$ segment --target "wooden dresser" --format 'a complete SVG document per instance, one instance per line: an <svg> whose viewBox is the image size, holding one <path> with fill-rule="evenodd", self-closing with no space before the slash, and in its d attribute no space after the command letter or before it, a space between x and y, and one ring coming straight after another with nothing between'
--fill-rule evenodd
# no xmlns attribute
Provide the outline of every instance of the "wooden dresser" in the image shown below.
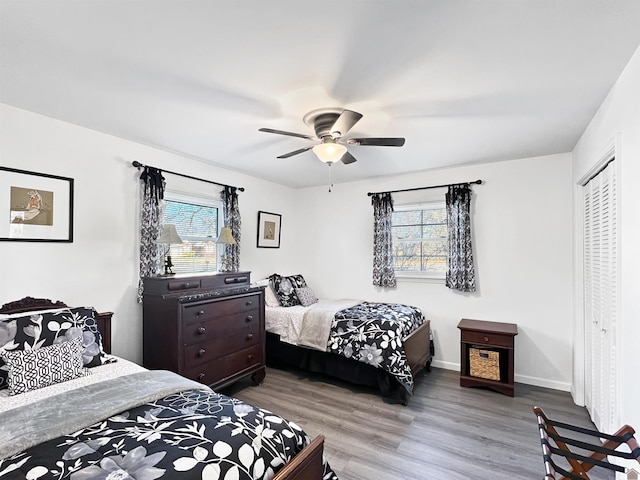
<svg viewBox="0 0 640 480"><path fill-rule="evenodd" d="M143 364L146 368L170 370L215 388L226 385L250 374L255 383L261 383L265 375L264 287L250 287L250 272L225 273L149 277L144 279L143 312Z"/></svg>

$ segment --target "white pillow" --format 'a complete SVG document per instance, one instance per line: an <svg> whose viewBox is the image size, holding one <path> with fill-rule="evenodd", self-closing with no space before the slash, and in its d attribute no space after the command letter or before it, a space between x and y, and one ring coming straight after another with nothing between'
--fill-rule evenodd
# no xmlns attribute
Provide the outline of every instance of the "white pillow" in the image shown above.
<svg viewBox="0 0 640 480"><path fill-rule="evenodd" d="M276 307L281 306L280 302L272 288L268 279L263 279L256 282L255 283L256 286L265 286L265 305L272 307Z"/></svg>
<svg viewBox="0 0 640 480"><path fill-rule="evenodd" d="M265 301L266 305L272 307L276 307L281 306L280 302L273 289L270 285L267 285L265 289Z"/></svg>

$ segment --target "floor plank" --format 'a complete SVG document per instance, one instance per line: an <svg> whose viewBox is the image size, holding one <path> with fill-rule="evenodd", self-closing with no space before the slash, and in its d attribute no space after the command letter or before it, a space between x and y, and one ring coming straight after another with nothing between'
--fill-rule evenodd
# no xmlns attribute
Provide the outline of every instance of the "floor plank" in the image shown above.
<svg viewBox="0 0 640 480"><path fill-rule="evenodd" d="M268 368L264 384L252 387L249 380L243 380L223 390L227 394L286 417L299 425L312 437L318 434L326 435L325 455L341 480L428 480L432 479L463 480L542 479L544 472L536 419L532 410L535 405L541 406L550 418L594 429L585 409L574 405L569 393L516 383L516 396L512 398L483 388L461 388L457 372L435 368L417 377L414 394L406 407L386 401L374 390L358 387L323 376L299 371L288 371ZM589 476L593 480L614 479L613 472L600 469Z"/></svg>

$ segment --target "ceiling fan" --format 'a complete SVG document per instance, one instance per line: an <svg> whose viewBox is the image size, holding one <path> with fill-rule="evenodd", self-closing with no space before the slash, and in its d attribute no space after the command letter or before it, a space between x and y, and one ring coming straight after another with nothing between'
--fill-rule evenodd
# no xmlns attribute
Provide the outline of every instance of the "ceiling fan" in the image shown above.
<svg viewBox="0 0 640 480"><path fill-rule="evenodd" d="M319 144L308 146L279 156L276 158L287 158L302 153L311 149L320 160L330 165L338 161L348 164L355 162L356 158L347 151L347 146L393 146L397 147L404 146L405 138L376 138L372 137L358 138L344 138L348 131L364 116L357 112L340 108L323 108L314 110L306 114L303 118L304 123L313 128L316 136L266 128L260 128L259 131L302 138L313 141L320 141Z"/></svg>

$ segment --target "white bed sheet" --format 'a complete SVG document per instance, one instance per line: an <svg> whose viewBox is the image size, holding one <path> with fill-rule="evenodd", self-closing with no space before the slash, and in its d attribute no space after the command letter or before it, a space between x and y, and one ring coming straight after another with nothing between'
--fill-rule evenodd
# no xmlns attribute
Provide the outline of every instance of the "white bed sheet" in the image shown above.
<svg viewBox="0 0 640 480"><path fill-rule="evenodd" d="M266 331L279 335L281 341L297 346L302 329L304 316L306 312L315 307L335 307L336 311L349 307L361 302L360 300L350 299L319 299L318 302L307 307L300 305L285 307L280 306L276 307L265 305L265 327Z"/></svg>
<svg viewBox="0 0 640 480"><path fill-rule="evenodd" d="M0 390L0 412L11 410L15 408L19 408L37 401L71 390L87 385L93 384L110 379L127 375L145 370L146 369L134 363L116 356L117 361L112 363L95 367L88 369L90 374L83 377L60 383L29 392L13 396L9 395L8 389L4 389Z"/></svg>
<svg viewBox="0 0 640 480"><path fill-rule="evenodd" d="M276 307L265 305L265 327L266 331L279 335L281 341L294 345L296 345L301 331L304 313L311 308L300 305L285 307L280 306Z"/></svg>

